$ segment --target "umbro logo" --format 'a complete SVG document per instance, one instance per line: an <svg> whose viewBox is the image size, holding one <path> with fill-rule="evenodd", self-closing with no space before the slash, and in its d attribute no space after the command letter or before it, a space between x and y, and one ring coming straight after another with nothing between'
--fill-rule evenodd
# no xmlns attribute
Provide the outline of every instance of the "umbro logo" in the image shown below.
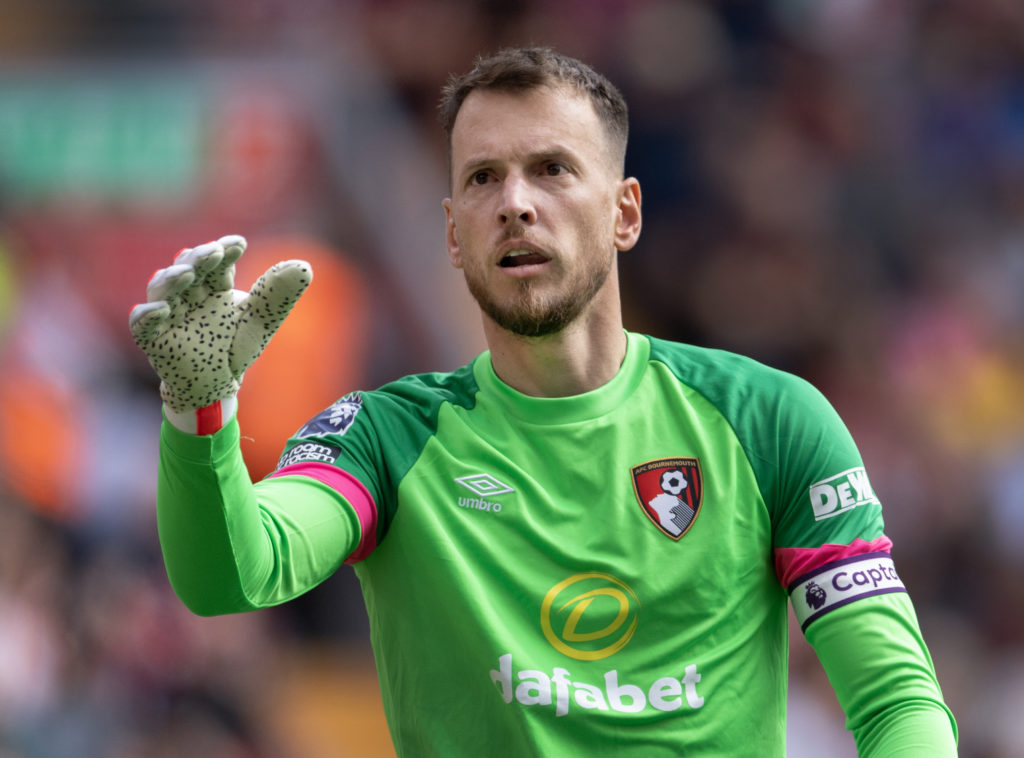
<svg viewBox="0 0 1024 758"><path fill-rule="evenodd" d="M489 474L481 473L462 477L455 478L455 481L481 497L489 497L514 492L514 488L502 482Z"/></svg>
<svg viewBox="0 0 1024 758"><path fill-rule="evenodd" d="M459 507L476 510L500 513L503 507L501 503L489 500L485 498L515 492L514 488L488 474L481 473L462 477L455 478L455 481L478 496L477 498L459 496L458 503Z"/></svg>

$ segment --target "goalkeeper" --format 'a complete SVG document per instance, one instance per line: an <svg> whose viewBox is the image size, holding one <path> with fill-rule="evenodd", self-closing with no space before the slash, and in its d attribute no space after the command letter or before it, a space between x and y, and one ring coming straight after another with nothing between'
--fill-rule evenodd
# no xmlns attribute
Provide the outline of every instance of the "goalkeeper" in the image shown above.
<svg viewBox="0 0 1024 758"><path fill-rule="evenodd" d="M480 307L488 351L454 372L405 377L374 390L349 392L295 432L272 475L251 483L240 453L235 397L244 373L312 279L310 267L299 260L277 264L247 294L234 289L233 272L246 240L235 235L184 252L149 282L147 302L132 310L131 330L160 378L164 412L157 503L160 538L170 582L184 603L201 615L249 611L289 601L350 563L361 581L389 728L398 756L782 756L785 752L788 605L829 676L862 756L939 758L956 755L956 731L883 527L882 511L854 442L829 403L804 381L733 354L678 344L624 330L619 300L618 254L635 246L642 228L640 183L623 173L627 134L627 108L616 88L586 65L547 49L506 49L447 83L440 107L449 145L450 197L444 200L446 250Z"/></svg>

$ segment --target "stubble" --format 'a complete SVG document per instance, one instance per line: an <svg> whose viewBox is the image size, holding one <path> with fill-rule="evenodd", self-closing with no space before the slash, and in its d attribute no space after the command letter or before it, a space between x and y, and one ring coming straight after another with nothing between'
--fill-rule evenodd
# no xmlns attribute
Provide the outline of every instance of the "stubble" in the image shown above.
<svg viewBox="0 0 1024 758"><path fill-rule="evenodd" d="M515 281L515 292L502 302L486 286L485 277L467 268L464 272L468 289L484 313L503 329L523 337L542 337L560 332L577 319L605 284L614 262L614 255L607 254L600 260L594 260L567 275L566 281L556 289L530 278Z"/></svg>

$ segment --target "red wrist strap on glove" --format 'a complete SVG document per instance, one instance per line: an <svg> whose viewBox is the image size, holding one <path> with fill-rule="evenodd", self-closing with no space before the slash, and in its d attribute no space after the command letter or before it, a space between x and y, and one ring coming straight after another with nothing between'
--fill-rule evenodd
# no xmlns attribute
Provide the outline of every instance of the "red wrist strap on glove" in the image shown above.
<svg viewBox="0 0 1024 758"><path fill-rule="evenodd" d="M210 405L195 411L196 419L196 435L207 435L212 434L219 430L223 426L222 417L222 404L219 400Z"/></svg>

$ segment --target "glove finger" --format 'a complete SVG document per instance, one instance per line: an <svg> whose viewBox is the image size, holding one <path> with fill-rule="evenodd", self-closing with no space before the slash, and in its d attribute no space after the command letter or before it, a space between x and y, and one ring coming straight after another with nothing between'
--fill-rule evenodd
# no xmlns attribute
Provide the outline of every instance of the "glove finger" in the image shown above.
<svg viewBox="0 0 1024 758"><path fill-rule="evenodd" d="M129 315L129 326L135 341L140 347L147 345L162 332L162 328L169 320L172 310L166 301L153 301L135 305Z"/></svg>
<svg viewBox="0 0 1024 758"><path fill-rule="evenodd" d="M284 319L312 281L312 267L308 262L301 260L290 260L275 264L259 278L250 290L246 303L249 317L257 320L269 328L276 329Z"/></svg>
<svg viewBox="0 0 1024 758"><path fill-rule="evenodd" d="M221 245L225 251L225 263L230 264L235 263L245 250L247 246L246 238L240 235L227 235L218 239L217 243Z"/></svg>
<svg viewBox="0 0 1024 758"><path fill-rule="evenodd" d="M175 259L174 264L191 265L195 271L197 283L203 282L213 270L220 265L225 255L223 247L217 242L212 242L181 251Z"/></svg>
<svg viewBox="0 0 1024 758"><path fill-rule="evenodd" d="M263 350L270 339L312 281L313 272L310 263L300 260L291 260L276 264L260 277L238 307L242 313L231 353L231 368L234 375L239 376Z"/></svg>
<svg viewBox="0 0 1024 758"><path fill-rule="evenodd" d="M158 270L150 280L147 286L147 301L151 302L160 301L171 301L177 299L187 288L193 284L196 278L195 272L192 266L187 264L175 264L166 268Z"/></svg>
<svg viewBox="0 0 1024 758"><path fill-rule="evenodd" d="M230 290L234 288L235 264L244 252L247 245L246 239L239 235L227 235L216 241L224 249L224 256L218 266L211 270L206 281L211 290L215 292Z"/></svg>

